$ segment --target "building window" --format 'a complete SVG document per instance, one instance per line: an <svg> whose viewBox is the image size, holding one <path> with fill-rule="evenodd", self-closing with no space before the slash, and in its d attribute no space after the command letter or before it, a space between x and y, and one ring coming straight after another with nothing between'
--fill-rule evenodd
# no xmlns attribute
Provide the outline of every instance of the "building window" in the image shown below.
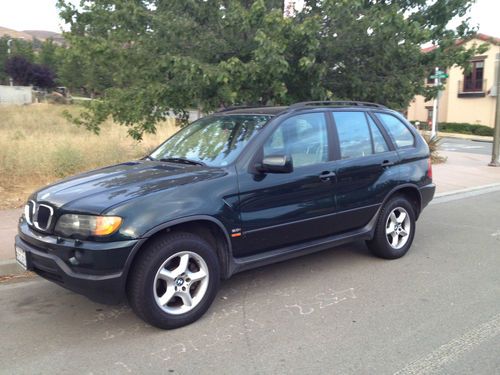
<svg viewBox="0 0 500 375"><path fill-rule="evenodd" d="M472 61L470 71L466 74L464 74L463 92L483 92L484 74L484 60L478 60L476 61Z"/></svg>

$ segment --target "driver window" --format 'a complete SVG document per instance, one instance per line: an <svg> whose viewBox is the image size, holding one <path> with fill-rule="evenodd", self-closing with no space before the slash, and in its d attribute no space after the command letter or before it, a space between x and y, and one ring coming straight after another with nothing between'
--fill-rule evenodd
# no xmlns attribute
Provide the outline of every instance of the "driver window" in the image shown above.
<svg viewBox="0 0 500 375"><path fill-rule="evenodd" d="M299 167L328 161L328 146L327 127L324 113L317 113L300 114L286 120L277 128L264 145L263 150L264 157L272 155L291 155L295 167Z"/></svg>

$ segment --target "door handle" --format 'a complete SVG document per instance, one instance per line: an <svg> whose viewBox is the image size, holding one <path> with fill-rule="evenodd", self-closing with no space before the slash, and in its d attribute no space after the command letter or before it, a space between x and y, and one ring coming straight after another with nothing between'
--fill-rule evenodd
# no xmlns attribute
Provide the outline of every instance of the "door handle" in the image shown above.
<svg viewBox="0 0 500 375"><path fill-rule="evenodd" d="M330 181L330 179L336 177L336 173L331 171L323 171L325 172L321 172L321 174L319 176L320 179L325 182L328 181Z"/></svg>
<svg viewBox="0 0 500 375"><path fill-rule="evenodd" d="M395 164L393 161L388 160L384 160L381 164L382 167L387 167L391 166Z"/></svg>

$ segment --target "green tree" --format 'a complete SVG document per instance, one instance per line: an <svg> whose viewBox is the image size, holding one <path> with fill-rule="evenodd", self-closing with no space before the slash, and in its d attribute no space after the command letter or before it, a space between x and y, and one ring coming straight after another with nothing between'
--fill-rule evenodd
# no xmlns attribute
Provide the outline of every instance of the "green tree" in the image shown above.
<svg viewBox="0 0 500 375"><path fill-rule="evenodd" d="M58 46L50 37L41 43L40 49L36 57L36 62L41 65L45 66L51 69L52 71L57 72L59 67L58 49L63 48Z"/></svg>
<svg viewBox="0 0 500 375"><path fill-rule="evenodd" d="M7 43L9 39L9 38L5 36L0 38L0 84L7 84L8 80L8 76L6 72L5 71L5 65L8 59L9 59L8 52L8 47Z"/></svg>
<svg viewBox="0 0 500 375"><path fill-rule="evenodd" d="M431 96L434 92L424 86L424 79L433 66L449 66L455 63L464 63L475 51L465 51L463 46L454 44L457 38L468 38L474 31L465 21L454 31L445 28L452 17L465 15L472 0L437 0L431 3L423 0L308 0L304 9L292 18L283 17L283 2L258 0L172 0L167 2L158 0L102 0L84 1L79 9L66 0L59 0L61 15L72 29L65 35L70 46L65 61L70 72L80 67L79 82L100 96L100 100L91 102L87 111L73 121L98 133L101 123L111 115L116 122L127 126L132 137L140 139L144 132L154 132L156 123L170 113L182 115L189 106L211 111L217 107L238 104L285 104L300 100L322 100L332 98L375 101L397 108L405 108L415 94L422 93ZM432 43L438 47L429 54L421 54L421 44ZM63 77L72 78L64 72Z"/></svg>
<svg viewBox="0 0 500 375"><path fill-rule="evenodd" d="M473 2L466 0L440 0L433 2L417 0L374 1L364 0L324 0L319 7L315 1L306 1L306 9L301 16L319 15L323 23L318 62L324 65L326 73L323 81L327 90L331 91L334 97L341 99L370 101L385 104L393 108L405 109L412 98L418 93L431 97L435 92L435 88L426 87L424 79L435 66L447 67L456 64L465 64L481 47L465 50L464 45L456 45L456 40L469 38L477 31L464 20L455 30L446 29L446 25L456 16L464 16ZM423 54L420 47L431 42L436 48L431 52Z"/></svg>

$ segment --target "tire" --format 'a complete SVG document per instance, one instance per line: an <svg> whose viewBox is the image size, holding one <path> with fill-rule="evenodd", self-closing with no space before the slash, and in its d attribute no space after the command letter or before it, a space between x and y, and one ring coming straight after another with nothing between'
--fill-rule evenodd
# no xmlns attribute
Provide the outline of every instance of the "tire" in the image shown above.
<svg viewBox="0 0 500 375"><path fill-rule="evenodd" d="M367 245L374 255L386 259L396 259L405 255L411 246L415 233L416 226L414 206L403 196L395 196L386 203L379 215L373 239L367 242Z"/></svg>
<svg viewBox="0 0 500 375"><path fill-rule="evenodd" d="M141 319L154 326L164 329L173 329L187 325L199 319L208 309L216 296L220 281L220 269L218 260L215 250L205 240L191 233L173 232L159 237L145 247L134 263L129 279L127 287L128 300L133 310Z"/></svg>

